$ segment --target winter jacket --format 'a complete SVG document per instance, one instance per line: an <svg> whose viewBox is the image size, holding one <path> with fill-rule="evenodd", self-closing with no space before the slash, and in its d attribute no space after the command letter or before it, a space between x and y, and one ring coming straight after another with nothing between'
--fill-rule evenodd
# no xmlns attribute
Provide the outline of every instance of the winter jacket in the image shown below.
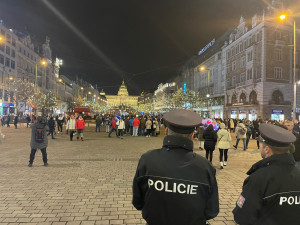
<svg viewBox="0 0 300 225"><path fill-rule="evenodd" d="M122 119L122 122L120 119L117 123L119 131L120 130L125 129L125 123Z"/></svg>
<svg viewBox="0 0 300 225"><path fill-rule="evenodd" d="M300 161L300 135L298 134L294 134L296 137L296 141L294 142L295 148L295 152L293 154L295 161Z"/></svg>
<svg viewBox="0 0 300 225"><path fill-rule="evenodd" d="M203 137L205 141L204 142L204 146L205 150L215 150L215 146L217 141L217 135L215 131L213 130L211 131L205 130L203 134Z"/></svg>
<svg viewBox="0 0 300 225"><path fill-rule="evenodd" d="M140 127L143 129L145 129L145 124L146 122L144 118L142 119L141 119L140 123Z"/></svg>
<svg viewBox="0 0 300 225"><path fill-rule="evenodd" d="M133 127L139 127L140 122L137 117L133 120L132 125L133 123Z"/></svg>
<svg viewBox="0 0 300 225"><path fill-rule="evenodd" d="M229 149L230 145L230 141L232 141L232 139L230 133L225 129L220 129L217 133L218 138L219 142L218 143L217 148L222 149Z"/></svg>
<svg viewBox="0 0 300 225"><path fill-rule="evenodd" d="M96 118L96 125L100 125L102 122L102 117L98 116Z"/></svg>
<svg viewBox="0 0 300 225"><path fill-rule="evenodd" d="M84 129L85 125L85 121L82 119L78 119L76 122L76 129L77 129L81 130Z"/></svg>
<svg viewBox="0 0 300 225"><path fill-rule="evenodd" d="M76 129L76 119L71 119L69 120L68 121L66 127L66 129L71 131Z"/></svg>
<svg viewBox="0 0 300 225"><path fill-rule="evenodd" d="M39 123L35 122L30 125L30 127L32 130L31 138L31 142L30 145L32 149L42 149L47 147L48 145L47 133L49 130L49 129L48 125L41 123ZM36 142L36 137L37 129L43 129L43 141L41 142Z"/></svg>
<svg viewBox="0 0 300 225"><path fill-rule="evenodd" d="M203 135L204 131L204 128L203 127L199 127L197 131L198 136L198 140L200 141L204 141Z"/></svg>
<svg viewBox="0 0 300 225"><path fill-rule="evenodd" d="M116 129L116 127L117 129L116 120L117 119L113 118L111 123L112 129Z"/></svg>
<svg viewBox="0 0 300 225"><path fill-rule="evenodd" d="M152 123L152 121L151 120L147 120L146 125L146 129L151 129Z"/></svg>
<svg viewBox="0 0 300 225"><path fill-rule="evenodd" d="M159 131L159 126L158 121L155 121L154 119L153 124L153 130L154 128L157 134Z"/></svg>
<svg viewBox="0 0 300 225"><path fill-rule="evenodd" d="M55 130L55 122L53 118L54 117L51 117L48 122L49 130L51 132Z"/></svg>
<svg viewBox="0 0 300 225"><path fill-rule="evenodd" d="M243 123L239 123L236 128L235 130L235 134L238 140L239 139L246 139L247 129ZM244 131L244 134L243 134L240 132Z"/></svg>

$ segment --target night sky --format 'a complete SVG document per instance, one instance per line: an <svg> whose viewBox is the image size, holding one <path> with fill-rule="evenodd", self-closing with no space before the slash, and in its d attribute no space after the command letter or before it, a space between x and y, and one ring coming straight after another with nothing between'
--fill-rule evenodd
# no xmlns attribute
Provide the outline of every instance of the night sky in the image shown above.
<svg viewBox="0 0 300 225"><path fill-rule="evenodd" d="M102 89L108 94L116 94L123 78L131 95L139 94L143 91L154 91L159 83L168 81L177 74L181 64L195 54L214 38L218 37L231 27L236 26L241 15L249 19L257 11L261 12L267 1L261 0L155 0L148 1L141 0L0 0L0 17L6 25L14 29L31 34L32 38L41 43L45 40L45 36L49 36L53 55L63 59L64 63L60 72L74 80L76 76L81 77ZM300 4L299 0L284 1L290 6Z"/></svg>

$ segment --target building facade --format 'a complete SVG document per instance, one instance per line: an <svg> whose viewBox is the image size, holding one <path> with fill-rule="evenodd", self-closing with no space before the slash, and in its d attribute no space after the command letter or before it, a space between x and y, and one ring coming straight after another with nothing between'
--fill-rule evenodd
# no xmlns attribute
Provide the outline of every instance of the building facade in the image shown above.
<svg viewBox="0 0 300 225"><path fill-rule="evenodd" d="M226 79L226 117L231 118L248 119L252 120L258 118L279 120L290 119L292 113L293 91L293 46L293 28L287 23L279 23L278 18L279 13L282 9L280 4L274 4L278 1L273 1L273 5L260 15L253 15L251 28L247 27L245 20L241 17L240 22L235 31L230 37L223 47L223 56L226 66L224 71ZM297 79L299 79L299 58L298 56L296 61L297 71ZM300 103L299 94L298 95L297 106Z"/></svg>
<svg viewBox="0 0 300 225"><path fill-rule="evenodd" d="M138 97L140 96L130 96L128 92L127 88L124 81L123 81L120 87L117 95L106 95L106 98L108 103L108 107L113 107L126 106L128 107L137 108L138 104Z"/></svg>

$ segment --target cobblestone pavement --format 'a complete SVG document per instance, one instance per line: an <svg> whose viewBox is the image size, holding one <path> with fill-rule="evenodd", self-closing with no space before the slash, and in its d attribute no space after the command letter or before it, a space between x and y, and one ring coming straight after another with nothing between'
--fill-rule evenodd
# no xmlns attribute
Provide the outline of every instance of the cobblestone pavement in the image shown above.
<svg viewBox="0 0 300 225"><path fill-rule="evenodd" d="M5 141L0 146L0 224L50 224L54 225L73 224L89 225L94 224L127 224L144 225L145 221L141 218L141 212L136 210L131 204L132 195L131 186L139 157L148 150L161 147L163 136L150 138L125 136L124 139L118 139L112 134L112 138L108 138L105 132L95 133L92 125L84 131L85 141L76 141L70 142L68 137L65 133L57 134L55 140L49 139L48 153L49 167L43 167L41 151L37 152L35 161L32 168L27 167L30 151L29 147L31 130L23 126L19 129L9 128L1 129L6 136ZM209 222L213 225L235 224L231 212L240 193L243 181L246 177L245 173L253 163L259 160L260 156L256 148L256 141L252 140L248 151L230 149L229 154L228 166L224 170L219 170L218 151L215 151L213 163L217 169L217 177L219 189L220 205L220 214L213 220ZM199 142L195 141L195 152L204 156L204 151L197 150Z"/></svg>

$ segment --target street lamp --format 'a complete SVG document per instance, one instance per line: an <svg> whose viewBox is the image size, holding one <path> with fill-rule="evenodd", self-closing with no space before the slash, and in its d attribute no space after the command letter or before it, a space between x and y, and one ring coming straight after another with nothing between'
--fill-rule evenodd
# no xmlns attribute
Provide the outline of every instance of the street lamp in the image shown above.
<svg viewBox="0 0 300 225"><path fill-rule="evenodd" d="M37 87L37 83L38 71L38 65L36 62L36 72L35 70L36 74L35 83L35 89ZM42 66L47 66L47 64L48 64L46 60L41 60L40 63Z"/></svg>
<svg viewBox="0 0 300 225"><path fill-rule="evenodd" d="M294 39L294 43L293 48L294 46L293 57L294 55L293 60L294 64L293 69L294 69L293 74L293 88L294 92L293 105L293 118L295 121L296 117L296 107L297 109L296 100L296 68L296 24L295 19L293 19ZM285 20L287 18L286 14L282 14L278 17L282 20Z"/></svg>

